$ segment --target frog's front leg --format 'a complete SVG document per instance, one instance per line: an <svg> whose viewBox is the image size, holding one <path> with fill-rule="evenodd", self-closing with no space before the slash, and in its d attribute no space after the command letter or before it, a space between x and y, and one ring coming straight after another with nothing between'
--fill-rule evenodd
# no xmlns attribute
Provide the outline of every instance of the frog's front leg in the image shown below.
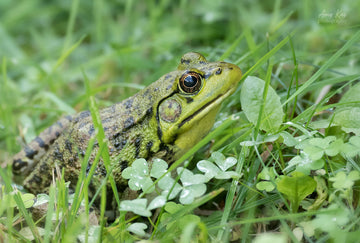
<svg viewBox="0 0 360 243"><path fill-rule="evenodd" d="M71 116L65 116L46 129L38 136L27 145L17 154L13 158L12 168L14 176L14 180L18 183L22 183L20 182L33 171L34 168L38 163L50 149L52 145L63 132L64 130L68 128L72 121L73 117Z"/></svg>

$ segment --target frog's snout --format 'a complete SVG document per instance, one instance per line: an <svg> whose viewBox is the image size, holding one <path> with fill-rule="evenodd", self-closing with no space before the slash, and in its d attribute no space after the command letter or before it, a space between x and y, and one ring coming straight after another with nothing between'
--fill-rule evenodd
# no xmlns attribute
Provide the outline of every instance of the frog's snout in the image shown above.
<svg viewBox="0 0 360 243"><path fill-rule="evenodd" d="M233 64L229 64L228 68L231 73L232 73L233 79L237 81L238 82L239 82L242 76L242 72L240 68L237 65Z"/></svg>

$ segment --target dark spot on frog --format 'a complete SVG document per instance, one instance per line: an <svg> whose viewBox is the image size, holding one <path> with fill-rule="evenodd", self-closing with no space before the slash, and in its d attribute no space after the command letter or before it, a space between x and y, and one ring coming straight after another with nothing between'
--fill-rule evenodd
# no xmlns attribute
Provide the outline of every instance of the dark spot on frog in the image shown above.
<svg viewBox="0 0 360 243"><path fill-rule="evenodd" d="M146 89L142 96L143 97L149 96L148 95L150 90L148 89Z"/></svg>
<svg viewBox="0 0 360 243"><path fill-rule="evenodd" d="M160 89L157 87L155 89L154 87L154 92L156 92Z"/></svg>
<svg viewBox="0 0 360 243"><path fill-rule="evenodd" d="M116 140L114 144L114 147L118 150L122 150L125 146L127 144L127 140L125 139L121 139L123 140Z"/></svg>
<svg viewBox="0 0 360 243"><path fill-rule="evenodd" d="M40 148L44 148L46 150L48 149L48 145L45 143L41 137L37 136L34 140L36 142L37 142Z"/></svg>
<svg viewBox="0 0 360 243"><path fill-rule="evenodd" d="M132 107L133 99L129 98L131 99L127 99L124 104L126 109L130 109Z"/></svg>
<svg viewBox="0 0 360 243"><path fill-rule="evenodd" d="M125 170L128 166L129 162L125 160L121 161L120 160L120 165L121 171Z"/></svg>
<svg viewBox="0 0 360 243"><path fill-rule="evenodd" d="M91 112L89 111L84 111L80 113L79 116L80 119L83 119L91 115Z"/></svg>
<svg viewBox="0 0 360 243"><path fill-rule="evenodd" d="M171 89L173 85L171 84L167 86L166 90L167 90Z"/></svg>
<svg viewBox="0 0 360 243"><path fill-rule="evenodd" d="M193 98L189 97L185 97L188 104L192 102L193 102Z"/></svg>
<svg viewBox="0 0 360 243"><path fill-rule="evenodd" d="M141 110L140 106L136 106L136 108L135 108L138 116L141 116L142 114L142 108Z"/></svg>
<svg viewBox="0 0 360 243"><path fill-rule="evenodd" d="M50 145L53 144L56 139L54 138L53 138L49 140L49 143Z"/></svg>
<svg viewBox="0 0 360 243"><path fill-rule="evenodd" d="M65 119L67 119L70 123L73 119L73 117L71 115L67 115L66 117L65 115Z"/></svg>
<svg viewBox="0 0 360 243"><path fill-rule="evenodd" d="M63 157L63 153L60 151L58 146L56 146L55 150L54 148L54 152L53 154L55 159L56 159L62 162L64 161Z"/></svg>
<svg viewBox="0 0 360 243"><path fill-rule="evenodd" d="M165 153L164 157L166 157L167 156L169 151L169 147L163 143L161 143L159 147L159 151L164 151Z"/></svg>
<svg viewBox="0 0 360 243"><path fill-rule="evenodd" d="M116 111L116 104L115 104L111 106L110 107L111 113L115 113Z"/></svg>
<svg viewBox="0 0 360 243"><path fill-rule="evenodd" d="M203 61L199 61L199 64L206 64L208 62Z"/></svg>
<svg viewBox="0 0 360 243"><path fill-rule="evenodd" d="M80 129L87 125L89 123L83 122L81 122L78 126L79 130Z"/></svg>
<svg viewBox="0 0 360 243"><path fill-rule="evenodd" d="M99 172L97 173L105 177L107 174L107 172L105 167L102 163L101 165L98 165L97 171Z"/></svg>
<svg viewBox="0 0 360 243"><path fill-rule="evenodd" d="M165 76L165 80L171 79L172 77L172 75L171 74L168 74Z"/></svg>
<svg viewBox="0 0 360 243"><path fill-rule="evenodd" d="M57 121L56 124L61 128L63 128L63 124L59 121Z"/></svg>
<svg viewBox="0 0 360 243"><path fill-rule="evenodd" d="M113 120L113 116L110 116L104 119L102 119L102 124L104 124L112 121Z"/></svg>
<svg viewBox="0 0 360 243"><path fill-rule="evenodd" d="M90 136L94 134L95 130L94 126L95 125L91 124L88 130L88 133Z"/></svg>
<svg viewBox="0 0 360 243"><path fill-rule="evenodd" d="M151 106L148 110L147 108L146 115L146 116L151 115L152 115L153 111L153 109Z"/></svg>
<svg viewBox="0 0 360 243"><path fill-rule="evenodd" d="M204 77L206 79L208 79L212 74L213 73L209 72L205 74Z"/></svg>
<svg viewBox="0 0 360 243"><path fill-rule="evenodd" d="M49 168L47 164L46 163L42 163L40 166L39 171L42 173L47 173L49 170Z"/></svg>
<svg viewBox="0 0 360 243"><path fill-rule="evenodd" d="M135 141L135 158L138 158L141 148L141 143L142 139L141 137L137 137Z"/></svg>
<svg viewBox="0 0 360 243"><path fill-rule="evenodd" d="M29 164L27 162L20 159L17 159L13 161L13 171L14 173L18 171L19 170L21 170L21 168L25 167Z"/></svg>
<svg viewBox="0 0 360 243"><path fill-rule="evenodd" d="M181 64L190 64L190 60L188 59L183 59L182 57L181 62Z"/></svg>
<svg viewBox="0 0 360 243"><path fill-rule="evenodd" d="M233 67L228 67L229 70L233 70Z"/></svg>
<svg viewBox="0 0 360 243"><path fill-rule="evenodd" d="M92 164L92 162L89 162L86 168L86 174L87 176L91 168ZM90 184L91 184L91 183L90 182Z"/></svg>
<svg viewBox="0 0 360 243"><path fill-rule="evenodd" d="M125 120L124 124L124 128L125 130L128 129L134 125L134 119L132 116L130 117L129 118Z"/></svg>
<svg viewBox="0 0 360 243"><path fill-rule="evenodd" d="M37 151L32 149L28 146L25 146L24 151L26 155L27 158L32 159L33 159L33 157L39 152Z"/></svg>
<svg viewBox="0 0 360 243"><path fill-rule="evenodd" d="M65 147L71 154L72 152L72 144L67 138L65 141Z"/></svg>
<svg viewBox="0 0 360 243"><path fill-rule="evenodd" d="M42 183L42 178L37 176L35 176L32 178L33 180L34 181L38 184Z"/></svg>
<svg viewBox="0 0 360 243"><path fill-rule="evenodd" d="M71 167L74 167L75 166L74 161L76 160L72 157L70 157L67 162L69 163L67 164Z"/></svg>
<svg viewBox="0 0 360 243"><path fill-rule="evenodd" d="M148 153L149 155L151 150L151 149L153 145L153 141L149 141L146 145L146 149Z"/></svg>
<svg viewBox="0 0 360 243"><path fill-rule="evenodd" d="M220 68L218 68L215 73L216 75L220 75L222 73L222 69Z"/></svg>
<svg viewBox="0 0 360 243"><path fill-rule="evenodd" d="M79 155L83 158L85 155L85 151L83 150L79 152Z"/></svg>
<svg viewBox="0 0 360 243"><path fill-rule="evenodd" d="M58 131L56 131L55 134L56 138L60 136L60 132Z"/></svg>

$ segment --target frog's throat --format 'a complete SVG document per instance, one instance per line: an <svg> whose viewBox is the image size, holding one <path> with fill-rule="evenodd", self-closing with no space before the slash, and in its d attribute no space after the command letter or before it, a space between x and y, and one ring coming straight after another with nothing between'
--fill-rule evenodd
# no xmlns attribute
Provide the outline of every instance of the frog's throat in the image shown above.
<svg viewBox="0 0 360 243"><path fill-rule="evenodd" d="M178 128L180 128L185 124L190 121L194 118L200 118L206 115L206 113L211 112L209 111L215 107L220 106L221 102L226 98L232 94L235 90L235 88L231 88L233 89L229 89L226 93L222 94L219 94L219 95L208 102L195 112L189 116L179 123Z"/></svg>

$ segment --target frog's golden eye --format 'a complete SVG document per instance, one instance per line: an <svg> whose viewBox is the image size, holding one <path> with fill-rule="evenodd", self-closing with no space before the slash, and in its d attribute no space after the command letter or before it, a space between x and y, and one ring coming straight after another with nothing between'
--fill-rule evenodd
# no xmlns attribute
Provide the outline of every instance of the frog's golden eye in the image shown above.
<svg viewBox="0 0 360 243"><path fill-rule="evenodd" d="M185 92L186 93L194 93L200 90L202 81L202 79L201 75L195 72L189 72L184 74L183 74L180 79L179 83L181 90Z"/></svg>

